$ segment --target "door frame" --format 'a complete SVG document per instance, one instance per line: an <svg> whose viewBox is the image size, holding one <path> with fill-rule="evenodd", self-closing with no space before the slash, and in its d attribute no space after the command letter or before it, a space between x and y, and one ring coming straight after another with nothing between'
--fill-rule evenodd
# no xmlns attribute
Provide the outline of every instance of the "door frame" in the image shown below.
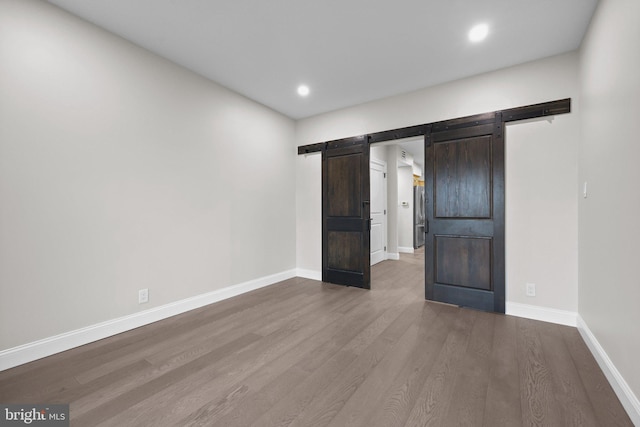
<svg viewBox="0 0 640 427"><path fill-rule="evenodd" d="M567 98L548 102L518 107L458 118L395 129L362 135L354 138L365 139L370 144L374 143L419 136L424 136L435 130L444 131L456 126L456 123L474 123L478 124L488 120L493 121L498 114L500 118L500 124L503 128L506 123L536 118L571 113L571 98ZM326 150L328 142L321 142L313 144L298 146L298 155L302 155ZM353 137L330 141L331 142L346 141L353 140ZM362 254L368 258L371 253ZM506 137L504 143L506 144Z"/></svg>
<svg viewBox="0 0 640 427"><path fill-rule="evenodd" d="M383 236L384 244L383 242L384 250L383 261L388 259L388 253L387 249L388 243L388 225L387 221L388 217L386 213L388 209L388 202L387 185L386 176L388 172L387 167L387 162L385 161L370 157L370 170L371 168L371 164L374 163L382 168L383 172L385 175L385 180L383 186L384 211L383 220L384 235ZM370 206L373 207L373 201ZM370 183L371 185L371 178ZM372 226L373 228L373 221Z"/></svg>

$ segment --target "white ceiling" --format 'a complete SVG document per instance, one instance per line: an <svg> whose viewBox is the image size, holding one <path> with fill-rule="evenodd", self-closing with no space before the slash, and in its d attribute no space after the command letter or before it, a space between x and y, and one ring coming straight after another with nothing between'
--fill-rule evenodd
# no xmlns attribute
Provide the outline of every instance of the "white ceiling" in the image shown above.
<svg viewBox="0 0 640 427"><path fill-rule="evenodd" d="M259 0L258 0L48 0L54 4L250 98L297 119L565 52L578 49L598 0ZM489 37L480 44L473 44L466 39L469 28L480 21L490 24ZM312 93L306 98L299 97L295 91L300 82L309 85Z"/></svg>

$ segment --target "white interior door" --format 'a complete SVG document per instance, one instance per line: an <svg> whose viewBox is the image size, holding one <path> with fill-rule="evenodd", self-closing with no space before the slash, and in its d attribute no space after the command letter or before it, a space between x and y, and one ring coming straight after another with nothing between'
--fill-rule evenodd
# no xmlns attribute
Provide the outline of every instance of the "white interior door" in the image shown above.
<svg viewBox="0 0 640 427"><path fill-rule="evenodd" d="M386 177L387 167L385 162L375 159L371 159L370 162L370 200L371 229L370 236L371 258L371 266L386 259L387 231L387 188Z"/></svg>

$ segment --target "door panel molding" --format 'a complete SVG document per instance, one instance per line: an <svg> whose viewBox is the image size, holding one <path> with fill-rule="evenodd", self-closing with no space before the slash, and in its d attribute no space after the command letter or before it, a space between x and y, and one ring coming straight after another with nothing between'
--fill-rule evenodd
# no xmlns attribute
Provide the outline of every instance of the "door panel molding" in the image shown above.
<svg viewBox="0 0 640 427"><path fill-rule="evenodd" d="M491 256L492 252L493 238L484 236L433 235L435 263L434 282L449 285L493 291ZM455 263L450 262L455 259Z"/></svg>
<svg viewBox="0 0 640 427"><path fill-rule="evenodd" d="M469 137L456 137L454 133L450 133L450 140L433 143L436 168L433 172L434 186L433 205L435 218L450 218L465 219L492 218L493 205L492 200L492 136L488 135ZM479 162L473 164L469 163L469 158L482 156ZM461 199L469 203L460 203Z"/></svg>

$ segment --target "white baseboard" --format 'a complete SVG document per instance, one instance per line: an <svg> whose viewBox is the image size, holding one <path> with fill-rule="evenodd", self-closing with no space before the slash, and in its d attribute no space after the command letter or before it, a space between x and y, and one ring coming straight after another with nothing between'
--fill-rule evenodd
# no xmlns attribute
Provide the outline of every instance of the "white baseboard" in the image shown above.
<svg viewBox="0 0 640 427"><path fill-rule="evenodd" d="M506 302L506 314L525 318L570 326L576 327L577 323L577 318L578 314L574 312L543 307L512 302Z"/></svg>
<svg viewBox="0 0 640 427"><path fill-rule="evenodd" d="M389 253L388 251L387 255L387 259L390 260L399 260L400 258L399 253Z"/></svg>
<svg viewBox="0 0 640 427"><path fill-rule="evenodd" d="M578 330L606 377L634 425L640 426L640 402L611 360L592 332L580 315L577 320L577 326Z"/></svg>
<svg viewBox="0 0 640 427"><path fill-rule="evenodd" d="M414 248L412 247L398 247L398 252L401 253L406 253L413 254L414 252Z"/></svg>
<svg viewBox="0 0 640 427"><path fill-rule="evenodd" d="M308 279L321 281L322 279L322 272L320 271L304 269L297 268L299 269L296 269L296 276L299 277L306 278Z"/></svg>
<svg viewBox="0 0 640 427"><path fill-rule="evenodd" d="M289 270L220 289L125 316L64 333L5 350L0 351L0 371L4 370L61 352L136 328L182 313L257 289L285 280L296 277L296 270Z"/></svg>

